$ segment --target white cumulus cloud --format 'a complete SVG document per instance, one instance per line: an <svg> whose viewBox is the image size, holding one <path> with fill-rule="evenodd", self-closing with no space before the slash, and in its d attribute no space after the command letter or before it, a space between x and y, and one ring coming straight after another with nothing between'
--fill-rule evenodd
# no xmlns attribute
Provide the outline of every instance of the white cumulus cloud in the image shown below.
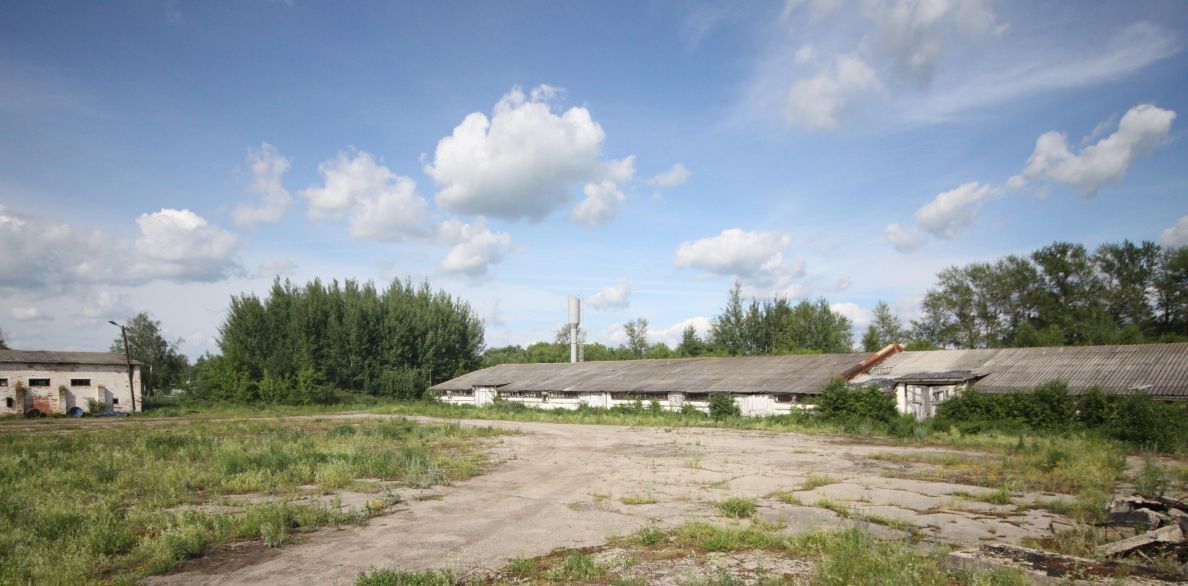
<svg viewBox="0 0 1188 586"><path fill-rule="evenodd" d="M586 184L583 191L586 197L572 210L570 216L573 221L588 227L596 227L607 223L614 219L618 212L618 208L625 200L625 196L619 187L613 182L608 180L597 183Z"/></svg>
<svg viewBox="0 0 1188 586"><path fill-rule="evenodd" d="M759 286L780 285L804 275L804 262L799 258L790 262L785 260L783 252L791 243L791 237L785 234L734 229L726 229L717 236L681 243L676 252L675 265L679 268L694 268L716 276L732 276Z"/></svg>
<svg viewBox="0 0 1188 586"><path fill-rule="evenodd" d="M691 171L681 163L676 163L667 171L658 174L646 180L648 184L663 188L669 188L678 186L684 184L691 175Z"/></svg>
<svg viewBox="0 0 1188 586"><path fill-rule="evenodd" d="M830 304L830 308L833 312L841 315L849 319L854 326L858 328L864 327L870 323L873 318L873 314L870 310L863 308L852 302L844 302Z"/></svg>
<svg viewBox="0 0 1188 586"><path fill-rule="evenodd" d="M248 190L261 196L261 202L255 206L243 203L238 203L231 213L233 222L238 226L249 229L259 223L272 223L280 220L293 202L293 198L283 185L282 181L284 174L290 169L290 160L283 156L270 144L265 142L257 149L249 149L247 159L253 180Z"/></svg>
<svg viewBox="0 0 1188 586"><path fill-rule="evenodd" d="M789 88L785 111L788 122L810 130L819 130L836 126L841 118L852 110L855 102L882 87L874 69L856 55L839 55L831 66L820 71L815 76L798 80Z"/></svg>
<svg viewBox="0 0 1188 586"><path fill-rule="evenodd" d="M133 267L133 274L150 279L156 278L183 281L216 281L242 272L242 267L234 257L239 244L239 238L227 231L211 224L202 217L187 209L178 210L166 208L154 213L141 215L135 220L140 230L135 245L136 261Z"/></svg>
<svg viewBox="0 0 1188 586"><path fill-rule="evenodd" d="M1151 152L1166 141L1176 113L1150 104L1141 104L1130 109L1122 118L1116 131L1108 136L1075 152L1070 148L1065 134L1054 131L1045 133L1037 139L1034 151L1023 170L1022 176L1029 179L1047 179L1076 186L1087 197L1093 197L1103 185L1120 182L1136 159ZM1022 186L1023 181L1012 178L1014 186Z"/></svg>
<svg viewBox="0 0 1188 586"><path fill-rule="evenodd" d="M540 86L527 95L517 87L499 100L490 117L480 112L471 113L447 136L439 141L432 161L423 169L441 188L434 198L440 208L456 213L510 219L540 220L570 201L577 186L609 180L615 181L613 165L601 160L601 146L606 134L585 107L573 107L558 113L553 110L560 92L549 86Z"/></svg>
<svg viewBox="0 0 1188 586"><path fill-rule="evenodd" d="M499 263L514 246L510 235L504 232L493 232L482 222L471 225L452 218L441 224L438 231L439 240L453 246L441 264L441 269L447 272L460 273L475 277L484 275L490 265Z"/></svg>
<svg viewBox="0 0 1188 586"><path fill-rule="evenodd" d="M893 223L886 226L884 233L884 237L899 252L906 253L914 251L922 247L926 242L924 237L920 234L903 228L897 223Z"/></svg>
<svg viewBox="0 0 1188 586"><path fill-rule="evenodd" d="M1175 225L1162 230L1159 241L1163 245L1169 247L1175 247L1188 246L1188 214L1180 218Z"/></svg>
<svg viewBox="0 0 1188 586"><path fill-rule="evenodd" d="M309 201L309 216L314 219L337 219L349 214L348 220L350 235L359 238L386 241L396 241L427 235L430 218L426 199L417 193L415 181L397 174L378 162L369 153L351 149L339 153L337 157L319 164L319 172L323 178L323 185L307 188L301 195Z"/></svg>
<svg viewBox="0 0 1188 586"><path fill-rule="evenodd" d="M587 305L597 310L609 310L626 309L630 304L630 294L633 292L631 287L626 281L621 281L616 284L598 291L587 299Z"/></svg>
<svg viewBox="0 0 1188 586"><path fill-rule="evenodd" d="M915 218L919 226L925 231L937 237L948 239L954 239L964 227L968 227L976 218L983 203L997 194L997 190L993 186L974 182L969 182L949 191L940 193L930 202L916 211Z"/></svg>

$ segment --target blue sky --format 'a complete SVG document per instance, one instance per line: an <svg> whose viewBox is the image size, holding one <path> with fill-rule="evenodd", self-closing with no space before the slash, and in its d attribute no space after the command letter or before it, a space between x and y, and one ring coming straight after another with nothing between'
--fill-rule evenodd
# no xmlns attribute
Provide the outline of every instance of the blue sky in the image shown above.
<svg viewBox="0 0 1188 586"><path fill-rule="evenodd" d="M823 296L862 326L877 300L886 300L909 320L937 271L952 265L1026 252L1060 239L1095 245L1124 238L1188 245L1188 172L1183 113L1188 110L1188 13L1181 2L997 2L990 0L801 0L745 3L633 2L332 3L307 1L175 2L139 0L96 3L6 2L0 10L0 326L16 348L105 349L115 331L106 321L150 311L191 356L216 348L217 329L231 294L266 291L274 275L294 279L426 280L469 301L486 322L489 346L549 339L565 317L565 297L582 295L589 339L618 344L624 320L647 317L655 340L672 342L687 323L704 330L736 278L750 295Z"/></svg>

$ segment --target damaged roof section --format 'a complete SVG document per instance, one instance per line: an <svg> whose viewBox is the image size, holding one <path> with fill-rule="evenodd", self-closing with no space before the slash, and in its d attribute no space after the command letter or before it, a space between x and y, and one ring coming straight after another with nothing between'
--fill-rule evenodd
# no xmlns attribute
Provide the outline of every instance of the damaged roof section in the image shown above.
<svg viewBox="0 0 1188 586"><path fill-rule="evenodd" d="M1072 393L1083 393L1095 387L1117 394L1129 394L1141 391L1157 397L1172 398L1188 398L1188 343L1170 344L1016 348L903 352L892 355L879 365L851 379L851 384L865 384L888 380L913 384L945 384L944 379L951 378L953 383L974 381L974 388L988 392L1019 392L1055 380L1065 382ZM965 380L955 380L963 376L970 377Z"/></svg>

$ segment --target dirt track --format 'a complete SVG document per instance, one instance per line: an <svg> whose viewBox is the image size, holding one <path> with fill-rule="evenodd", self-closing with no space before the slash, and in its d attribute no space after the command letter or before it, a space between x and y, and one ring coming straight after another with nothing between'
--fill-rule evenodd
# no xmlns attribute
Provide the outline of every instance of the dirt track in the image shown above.
<svg viewBox="0 0 1188 586"><path fill-rule="evenodd" d="M447 568L462 576L500 567L513 557L542 555L556 548L603 544L610 534L624 534L650 524L671 527L688 520L718 517L714 502L729 495L759 498L761 516L785 522L790 532L853 523L812 504L822 497L846 501L858 511L907 519L919 525L930 539L968 546L983 540L1017 543L1025 535L1045 536L1068 520L1040 510L1016 512L1016 508L950 498L952 491L983 492L987 489L959 485L887 478L881 474L904 464L864 459L873 452L938 450L860 444L845 438L735 430L690 428L676 429L478 421L464 421L476 425L496 425L525 432L504 438L490 449L498 465L481 477L424 492L435 496L421 501L415 491L402 492L408 504L361 527L315 531L298 544L275 550L249 548L240 554L223 552L183 567L180 573L149 579L150 584L351 584L360 572L372 568L426 569ZM805 506L788 505L768 496L776 490L797 490L809 473L827 474L838 482L796 494ZM652 497L654 504L626 505L622 497ZM870 529L890 537L900 533L874 524Z"/></svg>

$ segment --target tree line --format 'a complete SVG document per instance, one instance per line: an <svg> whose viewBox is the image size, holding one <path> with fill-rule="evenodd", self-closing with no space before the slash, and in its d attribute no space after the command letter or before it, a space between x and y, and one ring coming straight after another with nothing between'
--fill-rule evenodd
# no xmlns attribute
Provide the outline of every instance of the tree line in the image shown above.
<svg viewBox="0 0 1188 586"><path fill-rule="evenodd" d="M194 366L190 391L200 398L288 403L318 403L332 400L337 389L405 399L419 398L427 386L478 368L484 344L483 323L466 303L446 293L432 290L428 283L393 282L383 289L351 280L326 284L317 279L302 286L276 280L265 299L249 294L232 297L227 316L219 330L219 355L202 356Z"/></svg>
<svg viewBox="0 0 1188 586"><path fill-rule="evenodd" d="M938 274L936 283L923 297L921 318L913 323L911 336L940 347L965 348L1122 344L1188 340L1188 247L1165 248L1151 242L1133 243L1105 243L1092 252L1080 244L1057 242L1025 256L1010 255L997 260L947 268Z"/></svg>
<svg viewBox="0 0 1188 586"><path fill-rule="evenodd" d="M769 299L751 299L749 303L744 302L740 284L736 282L729 293L727 303L711 321L711 328L704 340L691 324L683 330L680 344L673 348L662 342L650 343L648 339L648 320L642 317L628 321L623 326L625 341L616 348L599 343L585 343L583 334L579 332L585 361L648 359L707 356L768 355L774 354L852 352L852 323L848 318L832 310L824 298L796 303L779 296ZM483 366L511 363L565 362L569 360L570 332L568 326L561 326L552 342L537 342L524 347L513 345L488 349L483 356Z"/></svg>

